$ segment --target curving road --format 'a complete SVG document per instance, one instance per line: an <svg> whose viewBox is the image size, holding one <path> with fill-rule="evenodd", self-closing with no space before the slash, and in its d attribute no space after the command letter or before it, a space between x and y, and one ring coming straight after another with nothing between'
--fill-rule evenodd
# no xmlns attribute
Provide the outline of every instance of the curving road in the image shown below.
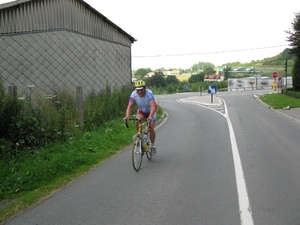
<svg viewBox="0 0 300 225"><path fill-rule="evenodd" d="M226 103L226 114L195 104L190 104L186 100L197 93L157 96L157 101L168 113L167 119L157 127L157 154L150 162L144 159L142 169L137 173L132 168L130 147L105 162L70 185L33 207L13 218L5 223L15 225L98 224L112 225L125 224L136 224L151 225L156 224L185 225L190 224L219 225L250 224L265 225L300 224L300 218L299 210L300 204L299 194L300 186L300 155L299 151L300 141L299 137L300 125L295 123L263 106L256 101L252 92L240 94L219 94Z"/></svg>

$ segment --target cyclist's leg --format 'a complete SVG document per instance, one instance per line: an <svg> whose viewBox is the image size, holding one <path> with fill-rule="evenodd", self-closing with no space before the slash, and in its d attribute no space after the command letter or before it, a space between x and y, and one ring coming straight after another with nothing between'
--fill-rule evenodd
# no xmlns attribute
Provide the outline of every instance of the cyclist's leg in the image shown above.
<svg viewBox="0 0 300 225"><path fill-rule="evenodd" d="M154 127L155 129L156 117L156 113L154 113L152 120L150 124L150 128L149 130L151 143L154 144L155 144L156 134L155 130Z"/></svg>
<svg viewBox="0 0 300 225"><path fill-rule="evenodd" d="M136 116L137 119L141 118L145 118L145 116L138 108ZM139 126L138 121L136 121L136 129L137 133L138 131Z"/></svg>
<svg viewBox="0 0 300 225"><path fill-rule="evenodd" d="M155 127L156 119L156 113L155 113L150 124L151 129L150 127L149 131L150 135L149 134L151 143L150 149L151 148L152 155L155 155L156 153L155 141L156 137Z"/></svg>
<svg viewBox="0 0 300 225"><path fill-rule="evenodd" d="M150 135L150 140L152 144L155 144L156 134L155 129L154 131L155 126L155 122L153 121L152 120L150 124L151 128L149 128L149 133L150 133L149 137Z"/></svg>

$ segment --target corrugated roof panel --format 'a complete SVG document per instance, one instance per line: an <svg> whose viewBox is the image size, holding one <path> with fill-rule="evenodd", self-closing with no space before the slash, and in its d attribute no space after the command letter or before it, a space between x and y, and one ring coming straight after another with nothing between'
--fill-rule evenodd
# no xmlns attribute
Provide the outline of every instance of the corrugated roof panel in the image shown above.
<svg viewBox="0 0 300 225"><path fill-rule="evenodd" d="M66 29L101 38L116 42L125 43L129 38L132 44L136 40L130 35L124 31L84 1L80 0L17 0L9 3L1 4L0 7L0 24L2 24L0 28L0 34L5 34L23 32L40 31L58 29ZM113 33L119 35L112 35Z"/></svg>

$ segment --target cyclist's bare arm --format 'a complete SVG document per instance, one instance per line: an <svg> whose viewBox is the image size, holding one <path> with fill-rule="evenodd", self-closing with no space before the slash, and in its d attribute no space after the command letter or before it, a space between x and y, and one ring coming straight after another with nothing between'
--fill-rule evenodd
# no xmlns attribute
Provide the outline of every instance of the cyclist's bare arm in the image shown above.
<svg viewBox="0 0 300 225"><path fill-rule="evenodd" d="M132 109L134 105L134 102L129 102L126 110L126 115L124 119L129 119Z"/></svg>
<svg viewBox="0 0 300 225"><path fill-rule="evenodd" d="M149 115L149 119L150 117L151 121L154 114L156 111L157 105L155 100L152 100L148 103L150 103L150 107L151 107Z"/></svg>

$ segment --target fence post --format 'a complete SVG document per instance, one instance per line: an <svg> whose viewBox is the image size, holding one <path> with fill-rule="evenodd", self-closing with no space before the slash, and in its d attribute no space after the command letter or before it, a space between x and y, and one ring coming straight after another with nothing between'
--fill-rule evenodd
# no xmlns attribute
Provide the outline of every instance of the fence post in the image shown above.
<svg viewBox="0 0 300 225"><path fill-rule="evenodd" d="M83 124L84 118L83 100L83 97L82 86L76 86L77 103L78 107L79 115L79 120L80 124Z"/></svg>
<svg viewBox="0 0 300 225"><path fill-rule="evenodd" d="M17 97L17 86L13 85L9 86L8 87L8 92L12 97L13 95L13 97L16 101Z"/></svg>

